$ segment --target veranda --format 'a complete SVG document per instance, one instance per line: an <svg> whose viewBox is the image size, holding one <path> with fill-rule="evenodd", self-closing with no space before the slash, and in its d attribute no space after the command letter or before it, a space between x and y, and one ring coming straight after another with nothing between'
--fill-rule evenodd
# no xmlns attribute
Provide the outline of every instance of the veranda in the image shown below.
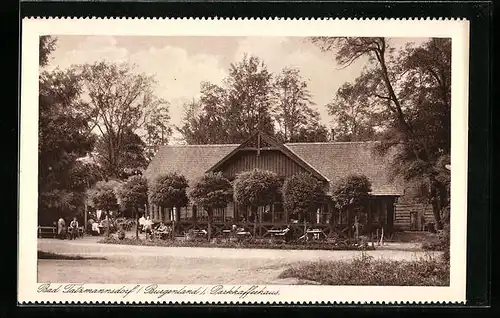
<svg viewBox="0 0 500 318"><path fill-rule="evenodd" d="M225 209L214 209L211 225L212 229L212 237L223 237L233 225L246 230L255 238L265 238L270 236L277 230L282 230L288 227L294 230L298 235L302 235L308 230L312 229L321 231L325 236L337 235L347 237L353 236L356 226L360 235L372 235L383 229L386 235L390 235L393 229L394 209L395 196L371 196L362 212L356 215L349 211L341 211L335 208L331 200L327 198L322 202L318 202L318 208L302 216L295 216L284 208L280 201L273 204L256 208L241 206L234 202L230 203ZM149 216L156 223L162 222L173 227L173 236L184 236L189 230L203 230L208 231L209 223L209 218L206 210L196 205L190 205L186 207L168 209L153 205L149 209Z"/></svg>

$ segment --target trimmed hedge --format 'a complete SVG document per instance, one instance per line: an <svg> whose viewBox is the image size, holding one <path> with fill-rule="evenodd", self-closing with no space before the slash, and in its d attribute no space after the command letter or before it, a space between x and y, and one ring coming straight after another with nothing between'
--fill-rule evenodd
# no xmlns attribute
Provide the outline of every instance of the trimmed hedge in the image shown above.
<svg viewBox="0 0 500 318"><path fill-rule="evenodd" d="M126 238L121 240L111 237L101 239L98 243L109 244L135 245L140 246L153 246L176 247L195 247L218 248L243 248L266 249L300 250L374 250L374 247L360 244L353 241L339 243L319 242L311 242L305 243L301 242L287 243L263 241L245 241L241 242L221 241L210 242L206 241L192 241L170 240L147 240Z"/></svg>
<svg viewBox="0 0 500 318"><path fill-rule="evenodd" d="M106 260L106 258L102 257L87 257L79 255L75 255L59 254L50 252L38 251L37 254L37 258L40 259L62 260Z"/></svg>

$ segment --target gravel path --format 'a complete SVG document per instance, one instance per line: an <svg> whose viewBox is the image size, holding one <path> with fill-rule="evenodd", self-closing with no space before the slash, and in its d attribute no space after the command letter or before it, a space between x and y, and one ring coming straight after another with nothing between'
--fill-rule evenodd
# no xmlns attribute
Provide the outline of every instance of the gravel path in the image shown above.
<svg viewBox="0 0 500 318"><path fill-rule="evenodd" d="M127 245L99 244L96 238L86 238L75 241L66 241L43 239L38 239L38 250L62 254L76 254L84 256L104 256L107 260L38 260L38 282L120 283L203 284L225 283L230 284L289 284L298 282L291 280L282 280L276 278L284 269L299 262L322 260L344 260L359 256L361 252L357 251L287 250L178 247L133 246ZM392 249L369 251L365 253L376 258L399 260L411 260L430 254L437 257L438 252L401 251Z"/></svg>

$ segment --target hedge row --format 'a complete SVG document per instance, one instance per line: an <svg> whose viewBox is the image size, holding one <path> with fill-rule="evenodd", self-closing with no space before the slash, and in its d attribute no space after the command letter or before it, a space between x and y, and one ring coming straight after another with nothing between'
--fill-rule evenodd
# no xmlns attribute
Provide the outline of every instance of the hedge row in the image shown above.
<svg viewBox="0 0 500 318"><path fill-rule="evenodd" d="M357 243L353 240L343 241L338 243L322 242L300 242L288 243L264 241L260 240L239 242L216 240L211 242L205 241L162 240L150 240L126 238L122 240L112 237L104 238L98 243L109 244L148 246L179 247L196 247L219 248L243 248L266 249L300 250L374 250L375 247Z"/></svg>

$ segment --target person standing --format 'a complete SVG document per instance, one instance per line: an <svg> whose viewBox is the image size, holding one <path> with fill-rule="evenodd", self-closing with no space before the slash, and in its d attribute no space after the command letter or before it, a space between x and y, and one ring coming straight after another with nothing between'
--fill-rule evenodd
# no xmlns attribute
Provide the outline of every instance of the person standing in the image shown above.
<svg viewBox="0 0 500 318"><path fill-rule="evenodd" d="M57 231L59 239L64 239L65 227L66 226L65 223L64 219L61 217L60 217L57 224Z"/></svg>
<svg viewBox="0 0 500 318"><path fill-rule="evenodd" d="M139 232L142 233L144 231L144 227L146 222L146 220L143 214L140 219L139 217L138 223L139 221Z"/></svg>
<svg viewBox="0 0 500 318"><path fill-rule="evenodd" d="M144 231L146 235L146 239L152 237L152 231L153 223L149 216L147 216L144 226Z"/></svg>
<svg viewBox="0 0 500 318"><path fill-rule="evenodd" d="M76 217L75 216L71 222L70 223L70 227L69 225L70 231L70 239L76 239L78 236L78 228L79 230L78 222Z"/></svg>

